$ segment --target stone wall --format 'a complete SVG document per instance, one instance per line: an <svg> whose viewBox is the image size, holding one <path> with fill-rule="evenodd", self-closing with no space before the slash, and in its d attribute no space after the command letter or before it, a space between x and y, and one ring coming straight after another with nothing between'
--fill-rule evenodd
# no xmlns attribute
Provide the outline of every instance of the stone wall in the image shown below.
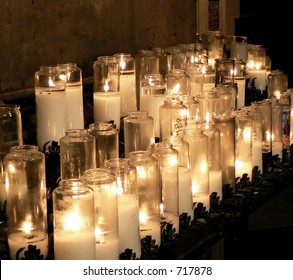
<svg viewBox="0 0 293 280"><path fill-rule="evenodd" d="M0 76L0 94L13 92L19 90L34 88L34 74L41 65L54 65L58 63L75 62L82 68L84 78L92 76L92 65L98 55L110 55L120 52L127 52L134 54L140 49L171 46L177 43L188 43L193 41L196 28L196 0L72 0L0 0L0 63L1 67Z"/></svg>

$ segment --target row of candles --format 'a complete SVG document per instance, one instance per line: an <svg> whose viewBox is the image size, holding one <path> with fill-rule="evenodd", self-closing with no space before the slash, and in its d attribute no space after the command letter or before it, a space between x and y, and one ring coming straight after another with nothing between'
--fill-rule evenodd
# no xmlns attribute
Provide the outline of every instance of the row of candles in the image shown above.
<svg viewBox="0 0 293 280"><path fill-rule="evenodd" d="M42 66L35 75L38 148L30 145L23 145L19 107L15 105L7 106L4 110L13 110L17 125L16 141L9 143L2 159L6 187L8 222L8 238L11 257L21 256L29 245L36 246L45 258L48 254L47 220L44 156L40 151L46 143L54 140L60 144L60 184L53 192L54 242L54 258L59 259L117 259L125 249L131 248L137 259L141 256L140 240L149 235L160 246L162 224L172 224L175 235L179 233L179 216L186 212L192 219L194 204L203 203L209 212L210 196L214 191L222 200L222 186L227 183L234 189L236 177L246 173L251 177L252 166L258 166L262 171L262 157L264 153L281 153L284 146L282 137L284 125L283 119L285 104L281 104L282 97L291 93L283 84L285 75L282 71L272 72L264 79L270 84L269 88L273 93L276 77L282 76L282 89L278 89L280 94L270 93L270 99L258 101L245 107L244 92L239 91L238 82L247 78L244 61L238 59L244 48L239 49L238 58L216 58L213 65L207 64L212 61L198 45L189 44L195 47L191 50L173 47L164 52L160 49L141 51L135 60L128 54L99 57L93 66L94 89L93 96L94 112L93 116L94 122L85 130L83 116L81 69L72 63L49 67ZM118 131L124 129L124 158L119 158ZM242 79L235 78L236 69L240 70ZM175 61L185 61L176 65Z"/></svg>

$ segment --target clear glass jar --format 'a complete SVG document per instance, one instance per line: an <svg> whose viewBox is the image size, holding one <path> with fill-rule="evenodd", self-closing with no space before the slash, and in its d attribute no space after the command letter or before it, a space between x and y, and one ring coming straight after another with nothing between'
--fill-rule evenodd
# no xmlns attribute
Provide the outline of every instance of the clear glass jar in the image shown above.
<svg viewBox="0 0 293 280"><path fill-rule="evenodd" d="M96 252L96 260L115 260L119 259L119 239L118 216L118 197L116 177L111 174L110 170L102 168L93 168L85 171L83 178L90 187L94 190L95 210L95 222Z"/></svg>
<svg viewBox="0 0 293 280"><path fill-rule="evenodd" d="M167 73L166 78L166 90L168 95L186 95L186 96L190 95L190 78L185 72L183 69L172 69L171 71Z"/></svg>
<svg viewBox="0 0 293 280"><path fill-rule="evenodd" d="M62 77L60 67L50 66L41 66L39 70L35 74L34 78L35 86L36 117L36 129L37 143L40 150L43 150L46 144L51 141L55 141L59 143L61 137L65 136L66 126L66 112L65 107L66 101L66 85L65 81Z"/></svg>
<svg viewBox="0 0 293 280"><path fill-rule="evenodd" d="M208 212L210 208L210 202L209 179L209 159L208 138L203 132L202 128L196 123L189 123L183 130L183 139L189 143L190 163L191 179L192 183L193 203L197 204L202 202Z"/></svg>
<svg viewBox="0 0 293 280"><path fill-rule="evenodd" d="M247 36L231 36L232 38L230 48L230 58L235 59L241 59L245 62L247 61L248 53L248 47Z"/></svg>
<svg viewBox="0 0 293 280"><path fill-rule="evenodd" d="M203 91L202 95L201 95L197 98L199 105L199 118L200 122L209 122L217 113L217 105L219 102L219 98L220 98L217 94L216 96L216 92L213 88L213 90L207 90Z"/></svg>
<svg viewBox="0 0 293 280"><path fill-rule="evenodd" d="M48 256L48 249L49 245L47 223L47 204L46 189L45 166L45 155L38 151L38 147L33 145L20 145L11 147L10 152L4 157L4 162L6 173L7 210L7 215L8 219L7 224L8 243L11 259L46 259Z"/></svg>
<svg viewBox="0 0 293 280"><path fill-rule="evenodd" d="M89 134L93 135L95 137L96 153L96 168L100 168L103 167L106 160L119 157L119 138L118 131L111 122L96 122L90 124L88 130Z"/></svg>
<svg viewBox="0 0 293 280"><path fill-rule="evenodd" d="M210 122L204 122L200 124L203 130L203 133L208 137L209 149L209 190L210 194L216 193L221 201L223 196L222 189L222 174L221 151L221 137L219 129L217 129L212 121Z"/></svg>
<svg viewBox="0 0 293 280"><path fill-rule="evenodd" d="M178 46L169 46L164 49L164 52L169 54L171 56L170 65L168 73L174 69L179 69L184 70L186 61L186 55L184 51Z"/></svg>
<svg viewBox="0 0 293 280"><path fill-rule="evenodd" d="M221 155L222 175L223 185L229 185L233 192L235 190L235 181L236 177L235 172L235 156L236 158L235 151L236 151L235 144L236 139L235 138L235 116L228 118L219 118L215 117L213 118L215 126L220 131L221 139Z"/></svg>
<svg viewBox="0 0 293 280"><path fill-rule="evenodd" d="M95 260L95 219L94 196L94 192L82 179L69 179L60 181L59 186L53 190L53 206L54 228L54 259L59 260Z"/></svg>
<svg viewBox="0 0 293 280"><path fill-rule="evenodd" d="M60 67L61 73L62 78L66 81L65 102L65 108L66 126L66 130L71 129L84 129L84 119L83 96L82 70L78 67L76 63L65 63L56 65Z"/></svg>
<svg viewBox="0 0 293 280"><path fill-rule="evenodd" d="M117 60L112 56L99 56L93 65L93 100L94 122L114 121L117 129L120 129L120 108L121 100L119 90L119 82L120 78L119 71L119 65Z"/></svg>
<svg viewBox="0 0 293 280"><path fill-rule="evenodd" d="M128 53L117 53L112 56L117 60L119 64L120 76L119 83L120 83L119 87L120 97L120 117L126 116L129 112L137 110L136 89L136 76L135 69L136 71L135 63L135 59Z"/></svg>
<svg viewBox="0 0 293 280"><path fill-rule="evenodd" d="M174 149L178 151L178 174L179 196L179 216L184 213L188 213L186 214L191 217L191 222L194 218L193 207L192 186L191 182L190 163L189 145L187 141L183 140L183 136L181 133L180 135L176 135L163 138L163 140L171 144Z"/></svg>
<svg viewBox="0 0 293 280"><path fill-rule="evenodd" d="M194 96L188 95L180 95L182 96L178 96L178 98L187 109L187 120L190 119L199 119L199 104L197 100Z"/></svg>
<svg viewBox="0 0 293 280"><path fill-rule="evenodd" d="M106 160L105 164L105 168L109 169L114 176L116 177L118 190L118 209L119 231L119 254L123 253L127 249L132 249L132 259L140 259L141 255L140 230L139 232L139 212L138 189L136 170L136 168L129 165L129 159L121 158L115 158Z"/></svg>
<svg viewBox="0 0 293 280"><path fill-rule="evenodd" d="M235 157L235 176L242 178L243 174L247 174L251 182L252 178L252 120L250 115L244 110L240 110L235 112L235 139L236 141L235 146L236 150Z"/></svg>
<svg viewBox="0 0 293 280"><path fill-rule="evenodd" d="M179 233L179 192L178 169L178 154L177 150L172 147L172 144L165 141L163 141L155 144L153 148L153 155L158 158L159 166L159 178L161 194L162 197L160 218L163 228L165 224L170 224L174 230L175 235Z"/></svg>
<svg viewBox="0 0 293 280"><path fill-rule="evenodd" d="M289 92L291 92L287 90L281 94L280 97L279 101L282 106L282 115L283 115L282 120L282 124L283 132L282 130L283 135L282 136L283 148L287 150L289 149L290 145L290 126L291 100Z"/></svg>
<svg viewBox="0 0 293 280"><path fill-rule="evenodd" d="M161 194L159 186L159 166L158 159L152 156L150 151L135 151L129 153L129 164L136 168L137 174L138 191L139 199L139 210L140 232L140 238L142 239L147 236L151 236L153 241L156 245L160 246L161 242L160 210Z"/></svg>
<svg viewBox="0 0 293 280"><path fill-rule="evenodd" d="M130 112L128 116L124 118L124 139L125 157L128 157L130 152L134 151L143 150L147 150L151 144L155 142L154 129L154 119L150 116L149 116L148 112L142 111L137 111L135 112Z"/></svg>
<svg viewBox="0 0 293 280"><path fill-rule="evenodd" d="M169 96L165 100L163 105L161 105L159 109L160 125L160 139L173 135L176 135L180 130L182 128L186 125L187 117L187 107L177 98Z"/></svg>
<svg viewBox="0 0 293 280"><path fill-rule="evenodd" d="M235 78L235 60L233 59L228 58L225 58L221 59L216 59L215 62L215 67L216 83L215 81L216 87L218 84L222 84L228 82L229 82L233 83Z"/></svg>
<svg viewBox="0 0 293 280"><path fill-rule="evenodd" d="M74 129L66 131L65 136L60 139L60 159L61 171L60 169L61 176L61 180L74 178L76 179L81 178L85 171L92 168L96 168L96 148L95 137L89 134L86 129Z"/></svg>
<svg viewBox="0 0 293 280"><path fill-rule="evenodd" d="M268 94L268 98L275 98L279 100L280 99L280 95L288 89L288 76L284 71L280 70L272 70L270 74L268 76L268 88L267 86Z"/></svg>
<svg viewBox="0 0 293 280"><path fill-rule="evenodd" d="M0 212L4 211L5 207L6 196L5 183L5 177L4 158L7 153L9 153L11 147L23 144L23 140L22 121L21 115L20 106L15 104L0 104Z"/></svg>
<svg viewBox="0 0 293 280"><path fill-rule="evenodd" d="M146 74L141 81L140 86L140 111L144 111L148 112L150 116L154 118L154 123L155 137L160 137L160 130L159 111L159 107L164 104L166 97L166 80L162 78L162 74Z"/></svg>
<svg viewBox="0 0 293 280"><path fill-rule="evenodd" d="M240 109L244 107L245 105L245 100L246 82L246 78L247 74L246 70L246 66L245 62L240 59L235 59L235 81L237 84L237 88L236 105L236 109Z"/></svg>
<svg viewBox="0 0 293 280"><path fill-rule="evenodd" d="M283 119L283 108L282 104L280 104L279 100L275 99L271 99L272 113L272 155L278 155L280 160L282 160L283 156L283 144L282 140L283 132L282 117Z"/></svg>
<svg viewBox="0 0 293 280"><path fill-rule="evenodd" d="M225 117L229 118L232 114L236 107L237 86L237 83L225 83L221 84L218 84L215 88L215 92L219 99L217 99L217 103L216 107L215 116L222 118Z"/></svg>

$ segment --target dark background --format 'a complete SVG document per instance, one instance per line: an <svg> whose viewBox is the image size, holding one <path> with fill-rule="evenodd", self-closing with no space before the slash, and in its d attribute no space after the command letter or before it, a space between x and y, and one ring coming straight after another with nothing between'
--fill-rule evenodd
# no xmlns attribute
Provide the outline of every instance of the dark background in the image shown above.
<svg viewBox="0 0 293 280"><path fill-rule="evenodd" d="M288 87L293 88L293 13L289 7L290 1L280 0L271 2L266 0L240 0L240 18L235 20L235 35L244 36L248 36L248 44L260 44L266 48L266 54L272 59L272 71L277 69L282 70L288 75Z"/></svg>

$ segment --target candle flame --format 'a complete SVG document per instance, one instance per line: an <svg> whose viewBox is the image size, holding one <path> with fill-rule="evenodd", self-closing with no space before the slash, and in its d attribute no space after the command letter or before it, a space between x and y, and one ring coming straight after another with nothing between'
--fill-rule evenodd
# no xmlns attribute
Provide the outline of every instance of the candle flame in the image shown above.
<svg viewBox="0 0 293 280"><path fill-rule="evenodd" d="M67 214L65 218L64 219L64 223L63 223L65 232L66 231L77 231L81 229L84 223L82 217L77 213L74 212Z"/></svg>
<svg viewBox="0 0 293 280"><path fill-rule="evenodd" d="M176 95L177 94L179 93L180 89L180 84L179 83L175 85L172 90L172 94Z"/></svg>

